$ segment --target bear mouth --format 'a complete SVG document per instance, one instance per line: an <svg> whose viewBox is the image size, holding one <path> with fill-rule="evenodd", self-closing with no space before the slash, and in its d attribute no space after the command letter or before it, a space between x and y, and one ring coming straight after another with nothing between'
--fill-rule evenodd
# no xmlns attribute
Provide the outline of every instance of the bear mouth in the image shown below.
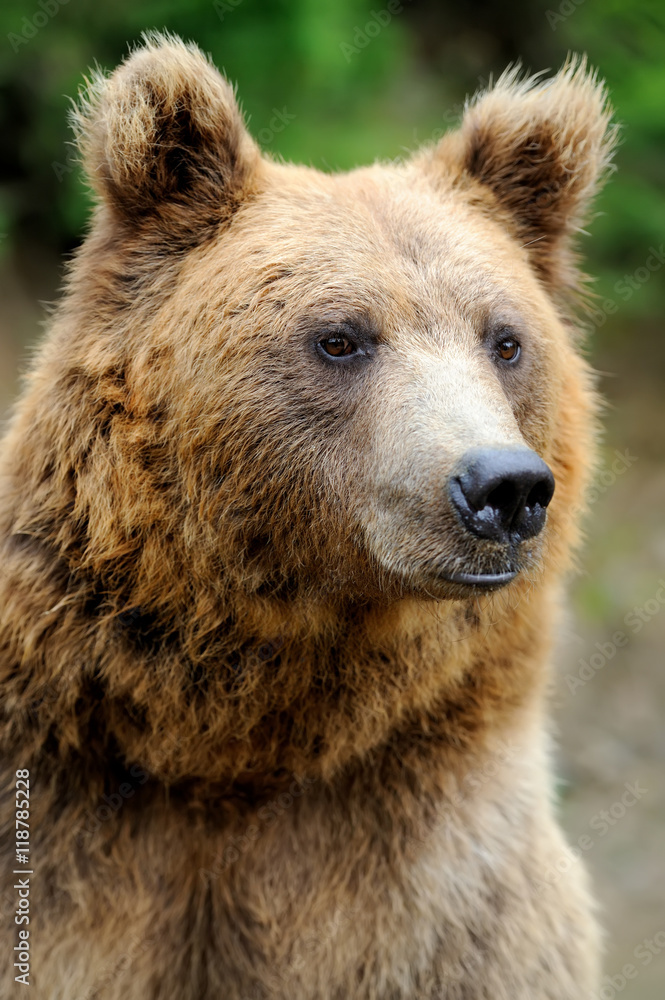
<svg viewBox="0 0 665 1000"><path fill-rule="evenodd" d="M427 567L422 578L422 589L431 597L438 599L455 599L495 592L509 585L534 564L533 553L529 553L526 559L513 552L510 558L492 560L495 564L475 569L441 563Z"/></svg>
<svg viewBox="0 0 665 1000"><path fill-rule="evenodd" d="M498 573L456 573L448 575L442 574L439 578L441 582L479 589L486 590L493 590L504 586L514 580L519 573L519 569L512 569Z"/></svg>

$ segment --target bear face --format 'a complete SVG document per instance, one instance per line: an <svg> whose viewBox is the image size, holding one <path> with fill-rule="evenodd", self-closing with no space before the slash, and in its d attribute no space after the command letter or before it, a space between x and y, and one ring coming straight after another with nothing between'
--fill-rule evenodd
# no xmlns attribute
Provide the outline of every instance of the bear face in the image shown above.
<svg viewBox="0 0 665 1000"><path fill-rule="evenodd" d="M580 285L571 242L608 160L613 139L603 90L581 65L571 63L549 83L520 82L512 72L468 109L460 130L401 164L376 165L336 177L262 158L241 119L230 87L192 46L154 37L108 79L97 78L77 117L80 144L98 203L92 231L71 273L67 293L20 405L4 450L11 463L5 523L13 538L29 538L48 609L65 603L70 616L49 648L49 678L63 674L75 633L105 694L104 723L127 758L173 780L189 776L232 779L240 774L333 767L380 743L408 712L428 711L482 659L488 679L492 654L478 639L455 648L472 619L509 618L514 650L537 642L519 607L537 584L543 589L565 564L589 463L593 402L586 365L578 353L570 307ZM63 746L81 744L72 721L87 666L50 706ZM23 608L37 606L36 587L17 586ZM437 600L436 628L426 625L430 600ZM34 641L19 635L13 656ZM504 676L501 697L515 697ZM166 753L165 731L178 735Z"/></svg>
<svg viewBox="0 0 665 1000"><path fill-rule="evenodd" d="M578 501L581 482L573 482L561 438L584 438L585 412L572 429L561 397L584 395L584 373L558 306L571 285L569 241L609 152L603 93L579 66L569 65L552 84L533 87L510 74L467 114L462 131L401 167L378 166L335 178L259 158L225 82L196 53L176 43L156 43L135 54L93 98L79 127L91 177L109 211L98 225L131 271L147 267L152 290L166 254L194 242L149 329L141 315L139 341L123 344L114 365L135 370L129 391L162 421L161 459L171 450L177 479L195 492L177 504L196 502L217 553L239 586L343 593L363 600L409 593L440 598L464 596L468 587L502 583L539 566L548 532L475 533L450 494L450 482L469 449L504 449L507 461L526 445L554 467L561 507ZM169 352L171 361L145 365L142 344ZM133 323L131 300L110 320L115 328ZM126 490L142 490L140 471L125 469ZM336 358L320 346L334 338L350 352ZM539 480L532 484L544 510L552 489ZM503 359L499 346L514 341L521 356Z"/></svg>
<svg viewBox="0 0 665 1000"><path fill-rule="evenodd" d="M206 413L208 441L220 426L218 467L231 470L229 494L219 489L211 514L228 551L256 552L256 586L286 571L311 592L385 601L403 596L461 598L494 572L502 581L516 569L537 568L547 533L515 541L484 537L467 529L451 497L450 482L470 449L499 449L509 457L532 448L555 467L565 496L580 488L563 470L557 448L562 394L580 394L583 374L568 333L531 266L499 224L460 202L451 186L448 199L413 169L372 168L335 179L269 164L265 186L222 237L194 254L180 293L184 299L206 303L207 319L194 332L219 375L213 376L220 409ZM196 400L211 375L208 363L194 371L187 397ZM520 344L516 363L502 359L499 347L514 340ZM239 492L244 501L239 519L246 537L232 538ZM187 338L176 361L179 372L187 372ZM470 584L455 583L455 572L478 573ZM195 404L190 419L200 431L201 411ZM257 386L250 399L241 385ZM257 469L268 485L256 484Z"/></svg>

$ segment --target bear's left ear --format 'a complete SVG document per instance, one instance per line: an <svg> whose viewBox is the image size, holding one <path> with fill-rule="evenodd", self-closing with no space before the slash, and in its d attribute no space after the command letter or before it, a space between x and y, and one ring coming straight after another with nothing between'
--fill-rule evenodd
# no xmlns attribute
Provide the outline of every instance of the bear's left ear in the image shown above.
<svg viewBox="0 0 665 1000"><path fill-rule="evenodd" d="M553 289L560 292L576 288L579 282L572 242L585 223L591 200L606 173L616 138L616 127L611 126L605 88L587 68L585 60L571 59L553 79L543 81L535 77L520 80L518 69L507 70L492 89L480 94L467 107L459 130L445 136L435 148L419 160L435 184L452 175L455 184L468 188L468 196L485 210L502 219L520 243L526 246L536 269Z"/></svg>
<svg viewBox="0 0 665 1000"><path fill-rule="evenodd" d="M146 36L144 46L134 51L108 78L97 73L74 115L74 125L88 179L98 197L111 209L116 219L134 226L153 221L159 232L178 243L180 238L194 243L207 230L228 218L248 191L260 153L246 129L229 83L224 79L196 47L171 36L154 34Z"/></svg>

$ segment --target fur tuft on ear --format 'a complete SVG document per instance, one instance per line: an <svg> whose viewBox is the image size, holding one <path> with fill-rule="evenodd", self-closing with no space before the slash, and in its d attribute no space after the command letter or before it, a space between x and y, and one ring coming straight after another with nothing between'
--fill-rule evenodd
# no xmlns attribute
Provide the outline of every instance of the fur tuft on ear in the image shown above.
<svg viewBox="0 0 665 1000"><path fill-rule="evenodd" d="M580 286L572 240L587 220L590 202L607 173L618 130L610 122L611 114L604 85L588 70L585 58L571 57L555 77L543 81L540 75L521 79L519 67L508 69L491 89L481 93L467 104L460 130L444 137L423 164L436 184L446 176L466 180L495 215L497 208L516 238L528 248L535 267L553 289L563 292Z"/></svg>
<svg viewBox="0 0 665 1000"><path fill-rule="evenodd" d="M168 34L145 34L143 46L132 52L110 77L95 73L72 118L88 178L95 193L118 217L134 224L152 217L166 233L175 236L179 229L191 236L225 220L248 191L259 152L246 129L231 86L196 47Z"/></svg>

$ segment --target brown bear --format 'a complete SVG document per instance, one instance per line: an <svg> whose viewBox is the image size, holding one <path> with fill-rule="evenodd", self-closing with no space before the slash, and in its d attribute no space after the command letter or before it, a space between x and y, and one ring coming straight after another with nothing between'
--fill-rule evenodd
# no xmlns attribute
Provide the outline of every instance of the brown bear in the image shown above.
<svg viewBox="0 0 665 1000"><path fill-rule="evenodd" d="M330 175L263 156L244 126L231 88L195 47L154 35L108 78L96 77L76 117L79 143L98 207L2 444L0 637L3 904L2 998L30 983L38 1000L455 1000L559 1000L587 997L596 982L597 932L581 866L571 863L554 815L547 696L551 636L593 453L595 400L574 314L583 288L573 244L609 160L613 139L604 89L577 59L551 79L525 79L513 70L468 105L460 128L406 160Z"/></svg>

